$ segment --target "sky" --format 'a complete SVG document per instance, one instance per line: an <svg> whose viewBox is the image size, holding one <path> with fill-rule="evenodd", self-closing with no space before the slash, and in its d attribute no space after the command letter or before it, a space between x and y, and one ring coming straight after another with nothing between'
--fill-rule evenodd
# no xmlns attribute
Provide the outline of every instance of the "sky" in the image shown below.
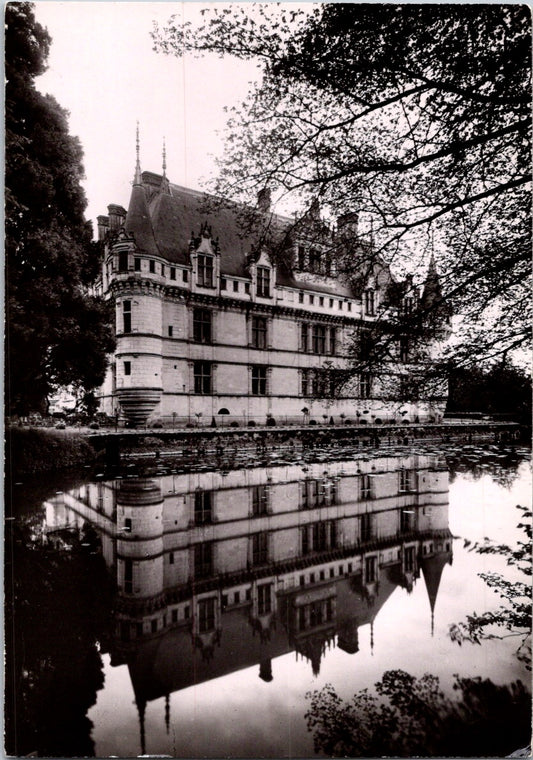
<svg viewBox="0 0 533 760"><path fill-rule="evenodd" d="M190 57L182 59L153 52L150 34L153 22L165 23L172 14L194 22L208 3L140 2L66 2L43 1L35 3L37 20L48 29L52 39L47 72L35 81L39 90L53 95L70 114L69 123L70 133L79 137L84 151L85 187L88 199L87 217L95 222L97 215L106 214L108 204L117 203L127 208L135 164L136 121L139 120L141 169L162 172L163 138L166 142L167 174L171 182L196 189L205 189L207 179L216 173L214 157L222 154L224 129L227 117L223 108L242 102L249 88L249 82L260 78L260 71L254 64L227 58L222 61L214 55L199 59Z"/></svg>

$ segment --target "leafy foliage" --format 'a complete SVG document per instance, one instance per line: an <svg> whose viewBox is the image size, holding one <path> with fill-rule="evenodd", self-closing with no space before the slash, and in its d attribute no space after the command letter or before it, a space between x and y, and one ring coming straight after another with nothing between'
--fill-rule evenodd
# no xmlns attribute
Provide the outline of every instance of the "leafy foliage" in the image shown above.
<svg viewBox="0 0 533 760"><path fill-rule="evenodd" d="M108 306L99 298L89 295L87 289L98 273L97 246L91 242L91 228L84 218L86 199L80 183L83 178L82 151L78 140L68 134L67 114L50 95L42 95L35 87L35 77L44 72L51 40L46 30L35 21L32 4L11 2L6 9L6 257L6 307L7 313L6 398L9 412L25 414L33 410L42 410L48 395L56 386L69 385L89 390L103 383L106 367L106 355L114 346Z"/></svg>
<svg viewBox="0 0 533 760"><path fill-rule="evenodd" d="M480 367L466 368L455 368L450 377L448 405L447 409L451 412L479 411L488 414L498 414L511 415L517 420L529 424L531 420L531 378L522 370L505 361L496 365L487 371Z"/></svg>
<svg viewBox="0 0 533 760"><path fill-rule="evenodd" d="M532 618L531 589L532 561L532 512L525 507L517 506L522 512L523 522L518 523L518 528L522 529L525 535L525 540L519 541L514 548L505 544L498 544L486 537L482 543L466 544L470 551L475 551L481 554L499 555L506 558L507 565L515 567L527 580L509 580L500 573L493 572L481 573L480 577L484 580L488 587L493 589L505 603L495 610L479 614L475 612L467 616L466 622L450 625L450 637L460 645L465 641L480 645L484 640L511 637L517 637L520 642L517 651L518 658L526 663L526 668L531 669L531 640Z"/></svg>
<svg viewBox="0 0 533 760"><path fill-rule="evenodd" d="M502 756L529 742L530 696L521 682L512 683L510 687L497 686L488 680L455 677L454 687L459 699L450 699L443 692L438 678L430 673L417 678L401 670L391 670L384 673L381 681L375 684L375 695L364 689L356 693L349 702L344 702L331 685L307 695L311 705L306 715L308 729L313 732L315 750L334 757L431 756L449 757Z"/></svg>
<svg viewBox="0 0 533 760"><path fill-rule="evenodd" d="M270 188L281 204L311 211L318 201L331 218L355 212L359 215L358 246L345 260L346 274L367 272L383 261L401 275L410 269L421 282L429 252L434 251L442 278L442 295L431 304L421 304L422 309L452 308L461 318L452 356L458 365L473 366L512 351L530 339L530 166L529 143L530 93L530 11L525 5L405 5L324 3L308 13L287 5L231 6L207 10L198 29L172 18L164 29L155 27L155 49L168 54L226 54L257 62L263 78L253 86L245 103L230 115L227 146L218 193L249 200L254 191ZM416 328L417 315L406 326Z"/></svg>

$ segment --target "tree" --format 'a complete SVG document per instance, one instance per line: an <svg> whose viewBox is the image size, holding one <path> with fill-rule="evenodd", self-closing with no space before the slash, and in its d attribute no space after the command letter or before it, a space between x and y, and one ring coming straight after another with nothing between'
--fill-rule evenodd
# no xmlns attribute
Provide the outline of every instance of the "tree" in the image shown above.
<svg viewBox="0 0 533 760"><path fill-rule="evenodd" d="M475 612L467 616L466 622L450 625L450 637L460 645L465 641L480 645L484 640L511 637L516 637L520 643L517 649L517 658L526 663L526 667L531 671L531 636L532 624L531 601L532 549L532 527L531 522L532 512L526 508L517 506L523 513L522 517L524 521L517 526L525 532L526 541L518 541L516 548L503 544L498 544L486 538L483 543L465 541L465 545L469 546L469 550L484 554L500 555L506 558L507 565L514 567L524 576L525 580L513 580L506 578L500 573L492 572L479 574L485 583L497 593L504 602L498 609L479 614Z"/></svg>
<svg viewBox="0 0 533 760"><path fill-rule="evenodd" d="M450 375L450 391L447 409L451 412L482 412L486 414L502 415L525 424L530 424L531 418L531 379L522 369L506 362L501 362L486 370L480 367L464 368L456 368Z"/></svg>
<svg viewBox="0 0 533 760"><path fill-rule="evenodd" d="M406 757L429 756L447 757L504 756L528 743L530 734L530 695L520 681L507 686L497 686L487 679L455 677L454 688L458 698L450 699L442 692L438 677L428 674L418 678L400 670L391 670L384 673L381 680L375 684L376 696L365 689L357 692L349 702L343 702L331 685L307 695L311 705L306 715L308 730L313 732L315 750L334 757Z"/></svg>
<svg viewBox="0 0 533 760"><path fill-rule="evenodd" d="M11 2L6 9L5 57L6 61L6 277L6 398L8 413L26 414L30 411L42 410L51 391L58 386L69 385L89 391L102 383L107 365L106 356L114 347L109 308L100 298L88 293L98 273L98 248L92 242L91 226L84 219L86 200L80 183L83 178L82 151L78 139L68 134L67 114L50 95L43 95L35 88L35 78L44 71L51 41L47 31L35 21L32 4Z"/></svg>
<svg viewBox="0 0 533 760"><path fill-rule="evenodd" d="M201 26L180 25L175 18L154 32L156 50L179 55L213 53L257 61L262 74L243 105L232 113L218 193L248 200L254 191L270 188L280 202L310 210L318 200L331 219L355 212L359 217L358 244L341 263L347 275L355 271L365 276L383 261L400 274L411 271L421 282L430 252L434 252L441 275L441 294L401 319L404 329L415 332L423 317L445 305L461 317L452 348L441 359L469 367L517 349L528 341L531 320L530 277L530 11L525 5L391 5L326 3L307 13L287 5L231 6L206 12ZM385 297L381 302L384 314L389 304Z"/></svg>

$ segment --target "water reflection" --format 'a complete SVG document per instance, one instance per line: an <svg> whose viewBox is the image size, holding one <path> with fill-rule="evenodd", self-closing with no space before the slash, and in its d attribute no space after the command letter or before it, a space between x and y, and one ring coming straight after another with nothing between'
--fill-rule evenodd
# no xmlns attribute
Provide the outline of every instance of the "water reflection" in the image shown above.
<svg viewBox="0 0 533 760"><path fill-rule="evenodd" d="M67 548L66 536L77 535L92 552L98 547L117 586L113 634L101 643L102 650L110 652L112 666L127 663L139 714L141 752L145 751L144 713L148 702L166 696L166 730L170 722L169 694L255 664L259 678L268 683L276 678L275 658L292 651L317 674L326 649L336 647L354 656L359 651L359 628L372 623L397 586L411 591L419 579L426 585L432 622L443 567L452 561L452 537L448 527L448 472L441 456L420 455L273 467L226 472L202 472L84 484L68 493L58 494L45 503L43 538L51 546Z"/></svg>

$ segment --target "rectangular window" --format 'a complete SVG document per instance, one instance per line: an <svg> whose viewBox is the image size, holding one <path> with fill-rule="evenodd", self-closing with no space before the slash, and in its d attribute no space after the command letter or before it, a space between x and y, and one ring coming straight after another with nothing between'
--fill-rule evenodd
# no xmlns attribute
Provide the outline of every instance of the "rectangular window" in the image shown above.
<svg viewBox="0 0 533 760"><path fill-rule="evenodd" d="M195 545L194 550L194 564L195 578L202 578L207 577L213 574L213 558L212 543L205 542L207 543L200 543Z"/></svg>
<svg viewBox="0 0 533 760"><path fill-rule="evenodd" d="M399 472L399 492L409 492L413 490L414 476L414 472L411 470L401 469Z"/></svg>
<svg viewBox="0 0 533 760"><path fill-rule="evenodd" d="M197 308L193 310L193 341L201 343L210 343L212 339L212 312L206 309Z"/></svg>
<svg viewBox="0 0 533 760"><path fill-rule="evenodd" d="M128 271L128 252L120 252L118 258L118 271L120 272L124 272Z"/></svg>
<svg viewBox="0 0 533 760"><path fill-rule="evenodd" d="M155 273L155 262L154 260L150 260L149 263L149 272L151 273Z"/></svg>
<svg viewBox="0 0 533 760"><path fill-rule="evenodd" d="M163 264L161 264L161 274L164 278L165 274L165 265Z"/></svg>
<svg viewBox="0 0 533 760"><path fill-rule="evenodd" d="M300 304L304 303L304 295L301 291L299 294L299 302Z"/></svg>
<svg viewBox="0 0 533 760"><path fill-rule="evenodd" d="M198 602L198 617L199 633L205 633L215 629L215 598L210 598L208 599L203 599Z"/></svg>
<svg viewBox="0 0 533 760"><path fill-rule="evenodd" d="M324 297L319 297L319 304L320 306L324 306Z"/></svg>
<svg viewBox="0 0 533 760"><path fill-rule="evenodd" d="M347 306L348 312L351 312L352 310L352 306L351 302L348 302Z"/></svg>
<svg viewBox="0 0 533 760"><path fill-rule="evenodd" d="M220 280L220 289L225 291L227 288L227 283L226 279L222 277Z"/></svg>
<svg viewBox="0 0 533 760"><path fill-rule="evenodd" d="M409 547L405 549L404 560L404 568L405 572L411 572L414 570L415 560L415 547Z"/></svg>
<svg viewBox="0 0 533 760"><path fill-rule="evenodd" d="M305 249L303 245L299 245L298 247L297 264L297 268L302 271L305 267Z"/></svg>
<svg viewBox="0 0 533 760"><path fill-rule="evenodd" d="M309 351L309 325L306 323L301 323L301 349L304 353Z"/></svg>
<svg viewBox="0 0 533 760"><path fill-rule="evenodd" d="M375 582L376 578L376 558L377 557L374 556L365 558L365 574L367 583L371 583Z"/></svg>
<svg viewBox="0 0 533 760"><path fill-rule="evenodd" d="M252 316L251 333L251 338L252 346L259 349L265 349L267 346L267 319L263 317Z"/></svg>
<svg viewBox="0 0 533 760"><path fill-rule="evenodd" d="M334 304L334 300L335 299L331 298L329 300L329 307L332 308L333 308Z"/></svg>
<svg viewBox="0 0 533 760"><path fill-rule="evenodd" d="M131 361L124 361L124 375L128 375L127 376L131 375Z"/></svg>
<svg viewBox="0 0 533 760"><path fill-rule="evenodd" d="M366 513L361 515L360 533L360 537L362 542L368 542L374 538L374 515L370 513Z"/></svg>
<svg viewBox="0 0 533 760"><path fill-rule="evenodd" d="M329 330L329 352L331 355L335 355L337 347L336 342L336 328L332 327Z"/></svg>
<svg viewBox="0 0 533 760"><path fill-rule="evenodd" d="M123 303L123 333L131 333L131 326L132 322L131 317L131 301L126 299Z"/></svg>
<svg viewBox="0 0 533 760"><path fill-rule="evenodd" d="M176 280L176 268L174 267L170 267L170 279L172 280Z"/></svg>
<svg viewBox="0 0 533 760"><path fill-rule="evenodd" d="M338 306L339 310L342 310L343 308L343 302L340 300L339 299Z"/></svg>
<svg viewBox="0 0 533 760"><path fill-rule="evenodd" d="M252 486L252 513L254 517L267 514L268 498L267 489L265 485Z"/></svg>
<svg viewBox="0 0 533 760"><path fill-rule="evenodd" d="M260 365L252 365L252 384L251 391L252 395L258 395L263 396L267 394L267 367Z"/></svg>
<svg viewBox="0 0 533 760"><path fill-rule="evenodd" d="M306 555L310 553L310 544L309 537L310 539L309 533L308 526L303 526L301 530L302 542L302 555Z"/></svg>
<svg viewBox="0 0 533 760"><path fill-rule="evenodd" d="M239 292L239 282L234 280L233 283L233 292ZM245 292L249 292L248 290Z"/></svg>
<svg viewBox="0 0 533 760"><path fill-rule="evenodd" d="M197 260L197 270L198 274L197 281L199 286L208 287L213 287L213 257L199 254Z"/></svg>
<svg viewBox="0 0 533 760"><path fill-rule="evenodd" d="M266 564L268 561L268 533L264 532L260 533L252 534L252 563L254 566Z"/></svg>
<svg viewBox="0 0 533 760"><path fill-rule="evenodd" d="M134 260L134 271L141 271L141 259L137 257L135 257Z"/></svg>
<svg viewBox="0 0 533 760"><path fill-rule="evenodd" d="M414 510L400 509L400 529L401 533L408 533L413 531L415 527L414 521L415 515ZM425 550L428 547L424 547Z"/></svg>
<svg viewBox="0 0 533 760"><path fill-rule="evenodd" d="M404 297L402 305L404 314L407 315L411 314L413 312L414 304L414 298L412 297Z"/></svg>
<svg viewBox="0 0 533 760"><path fill-rule="evenodd" d="M202 525L211 523L212 519L212 491L200 491L195 491L194 516L195 525Z"/></svg>
<svg viewBox="0 0 533 760"><path fill-rule="evenodd" d="M262 297L270 297L270 269L263 267L257 267L257 296Z"/></svg>
<svg viewBox="0 0 533 760"><path fill-rule="evenodd" d="M245 293L248 294L250 293L250 283L245 283L244 288L245 286Z"/></svg>
<svg viewBox="0 0 533 760"><path fill-rule="evenodd" d="M197 394L210 394L212 391L212 366L210 362L202 361L195 361L193 365L194 383L194 392Z"/></svg>
<svg viewBox="0 0 533 760"><path fill-rule="evenodd" d="M325 326L321 325L313 325L312 338L312 347L313 353L320 354L324 354L326 349L326 330Z"/></svg>
<svg viewBox="0 0 533 760"><path fill-rule="evenodd" d="M311 272L319 273L321 266L321 259L320 252L316 249L310 249L309 256L309 268Z"/></svg>
<svg viewBox="0 0 533 760"><path fill-rule="evenodd" d="M258 598L258 611L259 615L262 615L270 613L272 609L272 593L271 595L272 585L270 584L262 584L257 586Z"/></svg>
<svg viewBox="0 0 533 760"><path fill-rule="evenodd" d="M371 391L372 379L370 373L364 372L360 374L359 382L360 398L367 399L371 397Z"/></svg>
<svg viewBox="0 0 533 760"><path fill-rule="evenodd" d="M173 336L173 326L169 325L168 328L168 336L171 337Z"/></svg>
<svg viewBox="0 0 533 760"><path fill-rule="evenodd" d="M314 297L313 295L309 295L309 304L312 305L314 304Z"/></svg>
<svg viewBox="0 0 533 760"><path fill-rule="evenodd" d="M171 552L169 554L169 564L174 564L174 554L175 553Z"/></svg>
<svg viewBox="0 0 533 760"><path fill-rule="evenodd" d="M184 283L188 283L188 270L183 270L182 273L182 278Z"/></svg>
<svg viewBox="0 0 533 760"><path fill-rule="evenodd" d="M125 559L124 562L124 591L127 593L132 593L133 587L133 564L131 559Z"/></svg>
<svg viewBox="0 0 533 760"><path fill-rule="evenodd" d="M301 396L306 397L310 395L310 383L309 370L305 369L301 371Z"/></svg>
<svg viewBox="0 0 533 760"><path fill-rule="evenodd" d="M363 500L372 498L371 479L369 475L365 474L360 476L360 499Z"/></svg>
<svg viewBox="0 0 533 760"><path fill-rule="evenodd" d="M375 316L375 294L373 289L366 290L364 295L365 297L365 314L369 316Z"/></svg>

